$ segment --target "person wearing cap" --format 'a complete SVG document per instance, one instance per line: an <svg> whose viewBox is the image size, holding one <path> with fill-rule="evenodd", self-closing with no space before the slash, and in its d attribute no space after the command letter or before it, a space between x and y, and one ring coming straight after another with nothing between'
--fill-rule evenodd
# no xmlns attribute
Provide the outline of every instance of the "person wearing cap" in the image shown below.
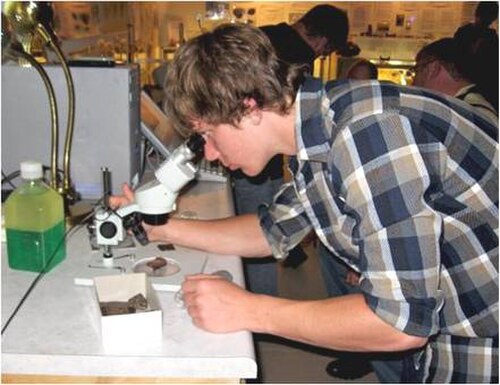
<svg viewBox="0 0 500 385"><path fill-rule="evenodd" d="M349 26L347 14L344 10L328 4L322 4L312 8L296 21L292 24L282 23L275 25L269 25L260 27L270 40L280 60L283 60L291 64L304 64L308 66L308 71L312 73L314 60L322 56L327 56L335 51L343 49L347 44Z"/></svg>
<svg viewBox="0 0 500 385"><path fill-rule="evenodd" d="M312 8L292 24L282 23L259 27L269 39L275 50L279 59L291 64L301 64L306 72L312 73L314 60L322 56L326 56L337 50L342 49L346 46L348 35L348 20L347 13L341 9L327 4L321 4ZM270 203L284 181L283 162L283 155L277 155L271 159L265 168L258 175L250 177L239 170L230 172L231 176L236 214L242 214L256 213L260 205ZM278 279L277 275L278 267L273 257L253 259L244 262L245 275L248 288L255 293L278 295ZM291 253L284 266L298 267L307 257L299 244Z"/></svg>
<svg viewBox="0 0 500 385"><path fill-rule="evenodd" d="M228 24L190 40L177 51L166 79L166 112L179 132L200 134L205 138L204 156L251 176L259 174L273 155L287 154L292 180L283 186L269 206L261 205L258 213L211 220L172 218L162 226L144 226L149 239L197 249L212 253L256 257L271 255L281 261L287 254L313 230L321 242L338 258L360 274L359 293L317 300L294 300L253 293L220 277L202 274L187 276L181 287L186 310L194 325L213 334L246 331L270 334L316 346L351 352L395 353L403 363L388 373L373 367L380 382L469 382L473 383L498 382L498 143L496 138L498 123L457 98L415 87L407 87L389 82L347 80L327 83L306 75L294 65L279 61L267 37L257 28L243 24ZM123 195L109 200L115 207L133 201L133 192L126 186Z"/></svg>

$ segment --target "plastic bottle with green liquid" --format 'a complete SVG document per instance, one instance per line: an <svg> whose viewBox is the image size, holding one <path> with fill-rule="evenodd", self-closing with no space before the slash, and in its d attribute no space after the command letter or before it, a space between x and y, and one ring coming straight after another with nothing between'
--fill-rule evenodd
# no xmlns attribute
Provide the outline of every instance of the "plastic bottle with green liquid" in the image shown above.
<svg viewBox="0 0 500 385"><path fill-rule="evenodd" d="M41 163L33 161L26 161L21 163L21 172L22 184L13 191L4 204L5 225L7 240L7 250L9 267L13 269L36 272L49 271L66 257L65 239L64 241L65 227L64 205L62 197L43 181L43 171Z"/></svg>

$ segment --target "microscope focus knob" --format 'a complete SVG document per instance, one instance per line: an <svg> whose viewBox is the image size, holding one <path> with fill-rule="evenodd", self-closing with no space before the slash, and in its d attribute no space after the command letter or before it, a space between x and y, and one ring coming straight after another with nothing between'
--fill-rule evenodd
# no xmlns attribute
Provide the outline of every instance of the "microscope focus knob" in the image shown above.
<svg viewBox="0 0 500 385"><path fill-rule="evenodd" d="M109 239L114 237L115 236L117 232L117 228L115 224L111 222L105 222L99 227L99 231L102 236Z"/></svg>

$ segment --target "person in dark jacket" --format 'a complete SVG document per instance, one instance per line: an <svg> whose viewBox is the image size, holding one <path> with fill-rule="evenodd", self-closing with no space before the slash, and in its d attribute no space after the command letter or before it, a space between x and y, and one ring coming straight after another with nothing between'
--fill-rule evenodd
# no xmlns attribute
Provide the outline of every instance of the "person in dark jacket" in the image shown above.
<svg viewBox="0 0 500 385"><path fill-rule="evenodd" d="M275 50L279 59L290 64L304 65L303 70L312 74L314 60L321 56L326 56L337 50L343 50L347 47L348 27L347 13L341 9L327 4L322 4L312 8L293 24L282 23L259 27L269 39ZM283 182L283 155L274 156L261 173L252 177L247 176L241 171L233 171L231 175L236 214L256 214L259 206L263 204L271 204L274 196ZM244 262L247 285L250 290L256 293L274 295L278 294L276 261L271 257L264 260L260 258ZM294 249L285 265L296 267L308 257L299 245Z"/></svg>
<svg viewBox="0 0 500 385"><path fill-rule="evenodd" d="M499 72L499 49L498 35L495 29L490 27L493 22L498 18L498 2L494 1L484 1L478 3L475 13L475 21L458 28L454 36L463 51L464 57L468 59L468 75L473 82L476 83L480 91L494 108L498 113L498 86L499 80L498 76Z"/></svg>

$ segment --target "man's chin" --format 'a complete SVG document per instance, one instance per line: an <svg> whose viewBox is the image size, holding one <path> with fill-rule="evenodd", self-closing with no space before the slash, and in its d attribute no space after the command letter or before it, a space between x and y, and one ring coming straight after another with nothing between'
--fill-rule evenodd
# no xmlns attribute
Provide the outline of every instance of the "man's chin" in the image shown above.
<svg viewBox="0 0 500 385"><path fill-rule="evenodd" d="M260 173L260 171L255 171L251 172L246 170L241 169L239 170L247 176L250 177L254 177L259 175Z"/></svg>
<svg viewBox="0 0 500 385"><path fill-rule="evenodd" d="M260 174L260 171L258 170L251 170L243 168L235 167L233 171L235 170L239 170L242 173L249 177L254 177Z"/></svg>

